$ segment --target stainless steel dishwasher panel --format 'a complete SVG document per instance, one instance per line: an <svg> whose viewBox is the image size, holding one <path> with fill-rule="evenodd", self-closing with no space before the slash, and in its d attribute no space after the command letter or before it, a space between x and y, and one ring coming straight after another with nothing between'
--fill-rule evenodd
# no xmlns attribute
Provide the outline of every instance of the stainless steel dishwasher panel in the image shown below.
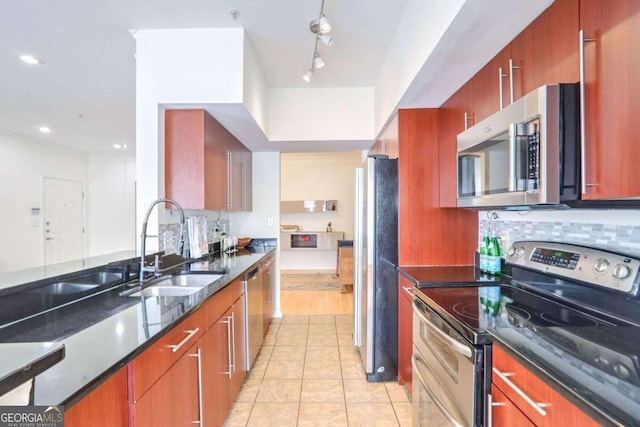
<svg viewBox="0 0 640 427"><path fill-rule="evenodd" d="M251 368L263 343L263 320L264 316L263 309L263 275L259 265L246 273L245 277L246 311L245 309L247 330L246 339L247 359L247 371Z"/></svg>

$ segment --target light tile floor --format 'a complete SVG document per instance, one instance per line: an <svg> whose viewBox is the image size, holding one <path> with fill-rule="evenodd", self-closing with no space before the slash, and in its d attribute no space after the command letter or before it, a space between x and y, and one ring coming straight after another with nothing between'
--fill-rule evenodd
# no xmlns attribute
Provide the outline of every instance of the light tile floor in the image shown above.
<svg viewBox="0 0 640 427"><path fill-rule="evenodd" d="M283 427L294 426L343 427L378 426L382 427L401 426L411 426L411 403L405 389L396 383L370 383L366 381L360 357L352 343L353 315L286 315L281 319L274 319L266 336L264 344L224 425L228 427L245 426L251 427L272 426Z"/></svg>

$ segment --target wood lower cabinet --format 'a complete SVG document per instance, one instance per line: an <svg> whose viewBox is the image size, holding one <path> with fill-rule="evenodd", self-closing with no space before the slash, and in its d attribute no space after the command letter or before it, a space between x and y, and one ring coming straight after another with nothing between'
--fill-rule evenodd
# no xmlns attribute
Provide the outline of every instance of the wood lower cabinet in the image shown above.
<svg viewBox="0 0 640 427"><path fill-rule="evenodd" d="M503 427L533 427L535 426L514 403L509 400L493 383L491 389L491 398L488 403L490 405L489 409L487 426Z"/></svg>
<svg viewBox="0 0 640 427"><path fill-rule="evenodd" d="M640 197L640 170L635 163L640 156L640 145L637 138L640 133L640 122L637 118L640 107L640 56L637 52L637 47L640 42L640 2L636 0L580 0L580 26L584 33L584 37L591 40L584 43L585 73L584 82L585 86L586 128L586 192L582 199L602 199Z"/></svg>
<svg viewBox="0 0 640 427"><path fill-rule="evenodd" d="M103 427L126 426L128 422L127 399L127 369L123 368L77 403L65 410L65 426L70 427Z"/></svg>
<svg viewBox="0 0 640 427"><path fill-rule="evenodd" d="M131 408L131 425L138 427L154 427L161 426L184 427L192 426L200 422L200 407L201 397L199 387L199 354L197 346L194 342L170 369L163 374L160 378Z"/></svg>
<svg viewBox="0 0 640 427"><path fill-rule="evenodd" d="M203 426L222 426L230 408L233 403L246 376L246 360L244 354L245 344L244 323L244 294L209 329L198 342L202 364L202 376Z"/></svg>
<svg viewBox="0 0 640 427"><path fill-rule="evenodd" d="M507 400L513 403L521 413L535 425L553 427L561 425L586 427L591 426L599 426L596 422L509 355L497 345L494 344L492 350L492 386L504 394ZM493 415L493 425L497 427L503 426L510 427L517 424L499 424L495 416L499 411L498 407L494 406Z"/></svg>
<svg viewBox="0 0 640 427"><path fill-rule="evenodd" d="M238 279L225 287L203 304L201 308L180 323L128 365L129 386L128 391L130 426L188 426L197 421L204 426L217 427L222 425L233 402L246 376L246 344L245 297L242 279Z"/></svg>
<svg viewBox="0 0 640 427"><path fill-rule="evenodd" d="M398 275L399 292L398 299L398 384L405 385L410 395L412 394L412 367L413 337L413 319L412 296L413 284L405 277L401 274Z"/></svg>

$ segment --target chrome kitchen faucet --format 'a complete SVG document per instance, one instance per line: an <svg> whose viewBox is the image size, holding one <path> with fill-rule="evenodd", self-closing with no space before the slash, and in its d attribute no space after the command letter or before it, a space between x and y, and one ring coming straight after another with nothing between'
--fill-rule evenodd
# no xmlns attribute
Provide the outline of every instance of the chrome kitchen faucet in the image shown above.
<svg viewBox="0 0 640 427"><path fill-rule="evenodd" d="M151 203L146 212L143 222L141 236L141 250L139 278L140 285L144 284L144 278L145 272L153 272L155 276L160 276L160 263L159 256L156 255L153 267L145 267L145 260L146 238L149 237L161 237L159 236L147 236L147 227L149 218L152 211L155 206L160 203L169 203L174 205L178 210L180 214L180 225L179 242L178 246L180 255L183 251L184 239L183 235L185 220L184 212L181 206L175 200L164 198L158 198Z"/></svg>

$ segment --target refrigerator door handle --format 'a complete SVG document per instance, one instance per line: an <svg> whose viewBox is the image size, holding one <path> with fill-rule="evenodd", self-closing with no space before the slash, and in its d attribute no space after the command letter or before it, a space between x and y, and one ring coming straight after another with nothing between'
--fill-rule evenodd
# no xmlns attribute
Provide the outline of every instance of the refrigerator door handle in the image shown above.
<svg viewBox="0 0 640 427"><path fill-rule="evenodd" d="M354 204L354 241L353 245L354 251L354 284L353 289L354 297L353 301L354 323L354 346L359 348L362 344L362 329L361 325L362 317L362 266L362 250L363 226L362 220L363 216L363 186L364 172L363 168L356 168L355 173L355 184L354 193L355 197Z"/></svg>

